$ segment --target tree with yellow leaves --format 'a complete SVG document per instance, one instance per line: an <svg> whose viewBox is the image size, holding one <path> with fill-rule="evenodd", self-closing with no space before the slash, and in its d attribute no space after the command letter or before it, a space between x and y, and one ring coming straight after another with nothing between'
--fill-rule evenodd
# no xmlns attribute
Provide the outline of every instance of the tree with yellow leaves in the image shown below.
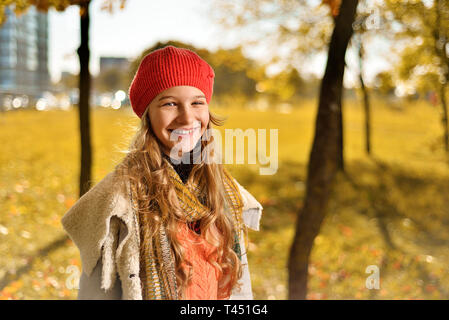
<svg viewBox="0 0 449 320"><path fill-rule="evenodd" d="M341 109L346 50L353 33L353 23L355 19L358 0L333 0L323 1L321 6L312 8L305 0L288 0L282 1L260 0L248 0L232 1L216 0L218 7L222 10L220 20L223 25L233 28L244 27L253 23L257 25L262 21L268 25L274 22L277 29L271 29L263 40L272 43L269 47L271 51L267 51L267 56L272 54L282 47L282 43L289 41L292 55L288 57L293 61L302 56L310 56L328 46L328 57L325 72L321 84L313 145L309 158L307 173L307 184L304 204L298 213L295 235L290 249L288 266L289 272L289 299L305 299L307 295L308 268L310 253L326 213L326 209L336 172L341 168L342 140ZM330 13L330 20L323 12L323 8ZM331 32L330 43L328 36ZM249 44L258 43L254 41ZM276 57L272 60L276 62Z"/></svg>
<svg viewBox="0 0 449 320"><path fill-rule="evenodd" d="M89 98L91 90L91 75L89 71L90 50L89 49L89 26L90 22L89 11L90 0L0 0L0 24L5 20L5 8L13 5L13 9L16 14L20 14L26 11L31 6L35 6L38 10L46 12L52 7L58 11L63 11L70 6L75 5L80 7L80 35L81 40L79 48L77 50L80 65L79 82L79 120L81 147L81 157L79 187L79 195L80 197L90 189L91 185L92 152L90 126L90 113ZM126 0L103 0L102 9L112 12L116 5L118 4L120 8L124 7Z"/></svg>
<svg viewBox="0 0 449 320"><path fill-rule="evenodd" d="M441 110L441 121L443 128L443 143L445 150L449 155L449 115L447 99L447 91L449 79L449 2L445 0L434 0L429 2L404 0L385 0L382 10L386 23L386 30L392 42L401 44L398 49L399 62L393 72L398 79L412 85L418 92L425 93L431 91L438 93Z"/></svg>

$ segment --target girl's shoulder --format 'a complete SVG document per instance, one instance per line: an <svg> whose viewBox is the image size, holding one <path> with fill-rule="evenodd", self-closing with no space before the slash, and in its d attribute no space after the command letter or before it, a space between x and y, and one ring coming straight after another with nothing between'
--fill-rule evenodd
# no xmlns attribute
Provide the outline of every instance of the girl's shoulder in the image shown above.
<svg viewBox="0 0 449 320"><path fill-rule="evenodd" d="M109 173L92 188L81 197L77 201L64 215L61 220L61 224L68 235L79 249L84 268L88 276L95 265L100 254L101 248L107 236L113 228L118 229L120 219L111 219L115 216L125 221L130 220L125 216L128 214L130 206L127 196L124 192L127 188L123 185L123 181L114 171Z"/></svg>
<svg viewBox="0 0 449 320"><path fill-rule="evenodd" d="M92 188L79 198L66 214L63 218L81 207L92 207L116 201L118 196L120 195L124 196L126 194L127 186L124 180L120 176L115 170L110 172L105 176L96 184Z"/></svg>

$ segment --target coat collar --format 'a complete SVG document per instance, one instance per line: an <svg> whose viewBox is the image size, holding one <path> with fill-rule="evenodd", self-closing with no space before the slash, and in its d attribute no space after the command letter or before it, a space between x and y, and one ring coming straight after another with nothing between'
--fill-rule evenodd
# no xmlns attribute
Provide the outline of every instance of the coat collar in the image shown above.
<svg viewBox="0 0 449 320"><path fill-rule="evenodd" d="M97 184L80 198L63 217L61 221L64 228L79 250L82 262L84 272L89 276L96 265L101 255L101 249L109 235L111 218L115 216L121 219L126 225L129 231L134 229L135 218L128 195L128 185L121 183L117 176L116 171L113 171L108 174ZM253 196L234 179L240 190L243 202L243 221L250 229L259 230L259 224L263 207ZM123 246L119 246L118 252L123 248Z"/></svg>

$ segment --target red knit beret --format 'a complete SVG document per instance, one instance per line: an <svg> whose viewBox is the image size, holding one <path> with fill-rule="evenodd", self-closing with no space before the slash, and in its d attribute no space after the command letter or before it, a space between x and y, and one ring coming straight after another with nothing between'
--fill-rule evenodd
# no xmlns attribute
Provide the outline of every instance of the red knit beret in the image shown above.
<svg viewBox="0 0 449 320"><path fill-rule="evenodd" d="M129 97L133 110L140 119L151 102L158 94L167 89L176 86L192 86L198 88L204 93L208 105L212 97L214 78L215 74L211 66L194 52L190 50L169 45L163 48L155 50L145 56L142 60L130 86L129 93Z"/></svg>

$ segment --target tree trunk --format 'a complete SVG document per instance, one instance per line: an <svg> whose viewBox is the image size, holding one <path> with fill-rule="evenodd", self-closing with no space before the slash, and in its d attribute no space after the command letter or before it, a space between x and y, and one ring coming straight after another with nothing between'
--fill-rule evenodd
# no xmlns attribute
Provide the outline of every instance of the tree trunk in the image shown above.
<svg viewBox="0 0 449 320"><path fill-rule="evenodd" d="M81 162L80 169L79 192L80 197L90 189L91 185L91 178L92 156L91 148L90 125L90 111L89 102L91 82L91 78L89 70L89 60L90 56L89 47L89 7L90 1L80 4L80 22L81 42L77 51L79 58L80 65L79 86L79 124L81 144Z"/></svg>
<svg viewBox="0 0 449 320"><path fill-rule="evenodd" d="M336 114L338 121L338 133L337 137L338 137L337 159L337 169L342 172L346 171L345 170L344 161L344 136L343 115L341 102L337 104L338 109ZM347 66L346 61L344 61L344 69ZM334 25L335 25L337 17L334 17Z"/></svg>
<svg viewBox="0 0 449 320"><path fill-rule="evenodd" d="M342 1L340 12L335 21L335 25L329 46L328 59L320 90L320 96L313 144L308 164L307 185L304 206L299 210L296 225L296 230L290 250L288 265L289 271L289 299L306 299L309 257L311 252L314 240L319 231L325 215L328 201L335 175L338 169L339 127L338 110L341 103L346 49L353 32L352 25L355 15L358 0L348 0Z"/></svg>
<svg viewBox="0 0 449 320"><path fill-rule="evenodd" d="M448 111L446 98L445 94L446 88L446 83L445 83L440 86L440 91L442 110L442 122L444 130L444 138L445 152L449 154L449 134L448 115Z"/></svg>
<svg viewBox="0 0 449 320"><path fill-rule="evenodd" d="M371 125L370 127L371 122L370 107L369 94L367 89L364 83L363 76L363 62L364 50L363 45L362 38L360 35L359 48L358 52L359 54L359 67L360 71L359 76L360 83L363 96L363 102L365 114L365 145L366 152L369 156L371 152Z"/></svg>
<svg viewBox="0 0 449 320"><path fill-rule="evenodd" d="M344 167L344 140L343 119L343 115L341 101L340 101L336 104L337 106L337 113L336 113L338 124L338 132L337 136L338 138L337 159L337 169L342 172L344 172L345 168Z"/></svg>
<svg viewBox="0 0 449 320"><path fill-rule="evenodd" d="M447 54L446 47L448 43L441 25L441 17L442 13L445 9L445 0L439 0L434 2L434 7L436 11L436 17L435 26L433 30L434 43L435 43L434 47L436 55L440 57L440 66L442 66L444 83L441 84L440 89L440 93L442 109L442 122L444 134L444 141L445 149L446 153L449 153L449 138L448 117L447 100L446 102L445 90L447 83L449 79L449 59Z"/></svg>

